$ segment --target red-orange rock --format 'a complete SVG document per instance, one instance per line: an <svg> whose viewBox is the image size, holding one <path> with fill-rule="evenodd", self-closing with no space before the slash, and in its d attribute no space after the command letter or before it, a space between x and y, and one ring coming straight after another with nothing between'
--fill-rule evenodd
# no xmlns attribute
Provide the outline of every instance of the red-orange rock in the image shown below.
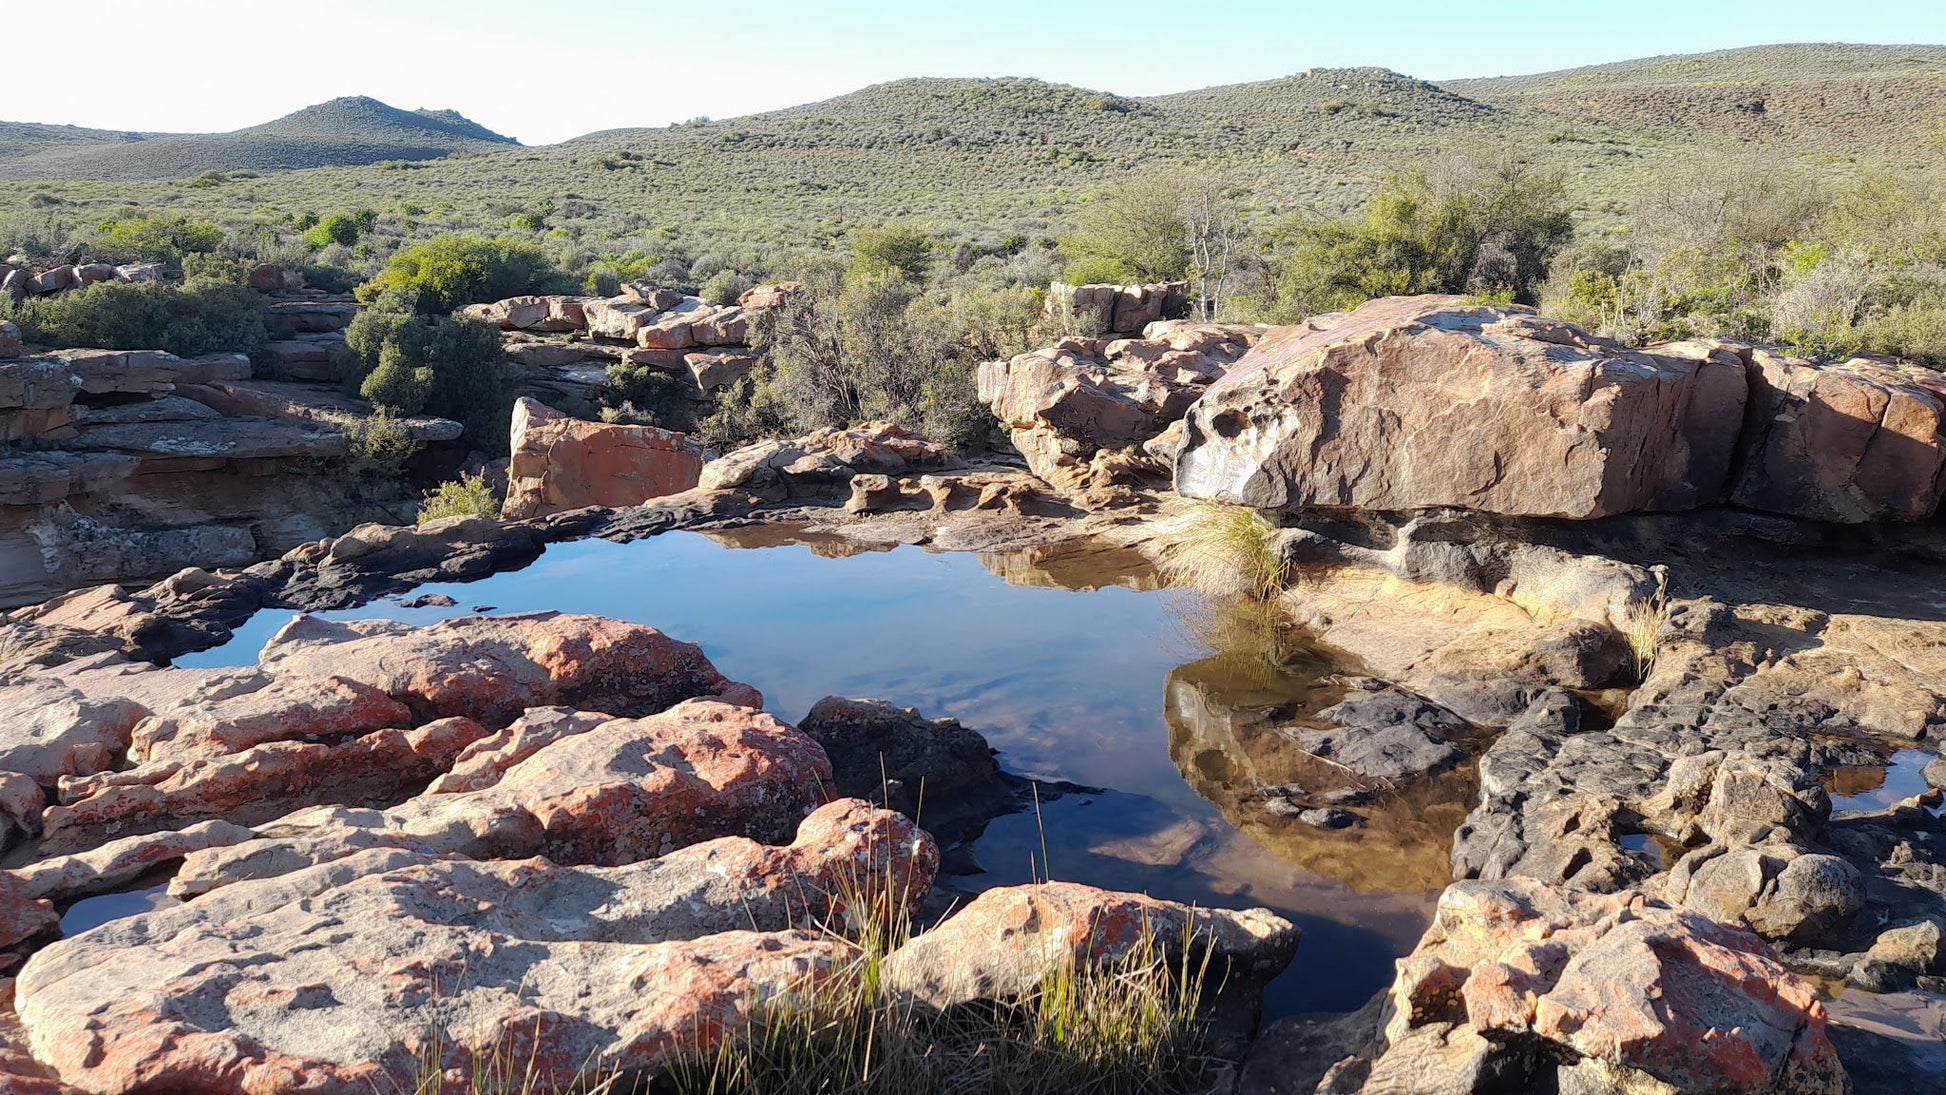
<svg viewBox="0 0 1946 1095"><path fill-rule="evenodd" d="M59 917L50 901L40 898L21 880L9 874L0 873L0 948L9 948L34 937L52 931L59 923Z"/></svg>
<svg viewBox="0 0 1946 1095"><path fill-rule="evenodd" d="M1538 1068L1593 1069L1617 1089L1723 1093L1842 1093L1850 1088L1827 1033L1827 1016L1814 988L1782 967L1767 944L1754 935L1633 892L1597 895L1524 879L1455 883L1442 895L1434 922L1412 955L1401 961L1392 992L1394 1017L1386 1032L1393 1050L1411 1056L1424 1035L1459 1024L1478 1053L1503 1053ZM1382 1056L1372 1074L1389 1071Z"/></svg>
<svg viewBox="0 0 1946 1095"><path fill-rule="evenodd" d="M136 761L178 761L219 757L269 742L358 735L385 728L411 725L412 711L374 687L354 680L323 675L287 675L248 691L195 698L157 711L134 726L129 754Z"/></svg>
<svg viewBox="0 0 1946 1095"><path fill-rule="evenodd" d="M759 285L744 291L738 298L738 306L748 309L779 308L799 300L803 293L803 286L794 280L777 283Z"/></svg>
<svg viewBox="0 0 1946 1095"><path fill-rule="evenodd" d="M312 615L295 618L266 644L261 659L262 668L281 679L334 677L366 685L405 703L424 718L467 717L497 729L532 707L562 704L617 716L645 716L692 697L715 697L757 708L763 702L756 690L723 677L696 645L675 640L652 628L608 618L545 612L512 615L464 617L421 628L389 620L329 621Z"/></svg>
<svg viewBox="0 0 1946 1095"><path fill-rule="evenodd" d="M696 487L703 467L702 450L683 434L652 427L594 423L573 418L524 397L517 402L513 414L508 496L502 514L513 520L593 506L626 507Z"/></svg>

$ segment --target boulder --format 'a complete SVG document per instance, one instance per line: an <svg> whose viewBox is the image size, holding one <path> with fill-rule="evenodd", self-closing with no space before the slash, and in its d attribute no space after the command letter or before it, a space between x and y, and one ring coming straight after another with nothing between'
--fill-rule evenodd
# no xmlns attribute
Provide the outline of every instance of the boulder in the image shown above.
<svg viewBox="0 0 1946 1095"><path fill-rule="evenodd" d="M707 391L734 385L750 374L761 359L753 353L715 351L686 354L684 360L698 388Z"/></svg>
<svg viewBox="0 0 1946 1095"><path fill-rule="evenodd" d="M1814 988L1786 970L1758 937L1630 891L1600 896L1525 880L1455 883L1441 896L1433 923L1413 953L1398 963L1385 1051L1372 1064L1367 1091L1390 1091L1381 1078L1402 1079L1429 1060L1444 1060L1451 1075L1497 1079L1496 1090L1649 1091L1689 1093L1845 1093L1850 1086L1829 1037L1827 1016ZM1434 1091L1480 1091L1488 1088L1448 1079Z"/></svg>
<svg viewBox="0 0 1946 1095"><path fill-rule="evenodd" d="M1934 514L1946 489L1946 441L1940 434L1946 423L1946 374L1917 366L1861 358L1823 366L1756 347L1714 344L1714 352L1733 354L1745 364L1752 388L1744 422L1739 475L1728 500L1748 508L1818 520L1854 523L1883 520L1917 520Z"/></svg>
<svg viewBox="0 0 1946 1095"><path fill-rule="evenodd" d="M1179 282L1142 285L1078 285L1056 282L1050 286L1044 305L1045 318L1056 325L1088 335L1138 334L1149 324L1160 320L1180 318L1188 309L1187 284Z"/></svg>
<svg viewBox="0 0 1946 1095"><path fill-rule="evenodd" d="M978 369L979 396L1008 428L1014 444L1038 476L1058 486L1079 486L1091 478L1089 463L1100 451L1129 449L1148 443L1178 421L1211 381L1223 373L1263 333L1261 328L1232 325L1162 325L1155 340L1066 338L1054 346L1018 355L1008 361L984 363Z"/></svg>
<svg viewBox="0 0 1946 1095"><path fill-rule="evenodd" d="M216 678L212 689L155 710L132 729L129 756L137 762L184 762L222 757L271 742L355 736L390 727L410 726L413 714L408 707L368 684L335 676L309 676L292 673L273 679L262 674L240 673Z"/></svg>
<svg viewBox="0 0 1946 1095"><path fill-rule="evenodd" d="M635 505L696 487L704 464L700 446L691 443L685 435L651 426L616 425L583 421L564 414L531 399L521 397L515 405L511 430L508 496L502 514L514 520L593 506L616 508Z"/></svg>
<svg viewBox="0 0 1946 1095"><path fill-rule="evenodd" d="M737 302L740 307L747 309L763 309L783 307L800 299L803 293L803 287L799 282L788 281L758 285L746 290L740 295Z"/></svg>
<svg viewBox="0 0 1946 1095"><path fill-rule="evenodd" d="M1187 417L1174 480L1181 495L1271 509L1321 507L1396 511L1448 506L1511 515L1586 518L1654 510L1684 510L1722 498L1748 392L1742 365L1721 355L1698 359L1632 350L1517 310L1473 306L1460 297L1422 296L1375 299L1348 313L1318 317L1270 333L1206 392Z"/></svg>
<svg viewBox="0 0 1946 1095"><path fill-rule="evenodd" d="M492 728L503 727L530 707L563 704L623 717L650 715L692 697L715 697L752 707L762 706L756 690L723 677L695 645L675 640L652 628L605 618L546 611L515 615L471 616L419 627L392 620L333 621L307 615L293 619L266 643L261 656L262 669L276 677L336 681L371 688L405 704L423 718L466 717Z"/></svg>
<svg viewBox="0 0 1946 1095"><path fill-rule="evenodd" d="M1030 993L1048 976L1086 964L1106 966L1151 955L1176 963L1187 945L1191 969L1208 960L1212 980L1260 985L1285 970L1294 955L1301 934L1295 925L1265 910L1202 909L1131 893L1117 893L1075 883L1053 882L988 889L937 927L914 938L885 958L882 975L887 988L942 1008L978 999L1011 999Z"/></svg>
<svg viewBox="0 0 1946 1095"><path fill-rule="evenodd" d="M9 949L35 937L50 933L58 927L59 918L51 902L37 896L23 883L10 875L0 874L0 950Z"/></svg>
<svg viewBox="0 0 1946 1095"><path fill-rule="evenodd" d="M0 275L0 293L17 302L33 291L35 276L32 270L22 267L7 267Z"/></svg>
<svg viewBox="0 0 1946 1095"><path fill-rule="evenodd" d="M832 765L837 794L874 801L916 820L947 845L977 837L993 817L1017 811L1026 781L1003 772L985 738L951 718L927 719L915 709L897 707L885 701L826 697L818 702L797 726L823 748Z"/></svg>
<svg viewBox="0 0 1946 1095"><path fill-rule="evenodd" d="M373 848L494 860L542 855L556 863L617 865L660 856L700 841L739 834L768 842L782 840L820 803L831 784L830 767L818 745L788 725L758 711L713 700L693 700L642 719L602 719L543 745L472 790L425 793L383 810L321 806L253 827L258 839L188 855L170 890L181 897L345 858Z"/></svg>
<svg viewBox="0 0 1946 1095"><path fill-rule="evenodd" d="M814 497L847 498L853 476L860 474L908 475L957 467L959 463L946 447L888 422L869 422L848 429L824 428L796 440L762 442L734 451L703 466L699 486L709 490L739 490L773 500Z"/></svg>
<svg viewBox="0 0 1946 1095"><path fill-rule="evenodd" d="M634 342L641 328L660 314L663 309L632 296L586 301L583 306L584 314L590 336Z"/></svg>
<svg viewBox="0 0 1946 1095"><path fill-rule="evenodd" d="M45 270L33 277L29 289L30 293L37 295L50 295L78 286L79 280L76 267L72 265L62 265Z"/></svg>
<svg viewBox="0 0 1946 1095"><path fill-rule="evenodd" d="M1670 902L1702 913L1718 921L1742 925L1767 938L1802 945L1813 944L1850 921L1865 906L1865 880L1857 868L1839 856L1812 852L1789 844L1771 843L1729 847L1713 845L1695 850L1679 860L1663 884L1663 893Z"/></svg>
<svg viewBox="0 0 1946 1095"><path fill-rule="evenodd" d="M753 1019L764 1002L852 974L861 952L834 934L785 928L773 893L798 882L789 873L680 882L659 862L599 871L545 862L466 863L376 852L119 920L39 951L17 983L17 1007L35 1055L55 1067L64 1081L94 1092L177 1091L254 1095L295 1090L330 1095L410 1088L421 1061L457 1071L510 1059L526 1081L543 1089L566 1088L580 1075L653 1068L681 1055L703 1053ZM715 897L716 905L681 900L686 893Z"/></svg>
<svg viewBox="0 0 1946 1095"><path fill-rule="evenodd" d="M116 266L104 263L88 263L75 266L75 276L78 286L83 288L96 284L116 280Z"/></svg>
<svg viewBox="0 0 1946 1095"><path fill-rule="evenodd" d="M114 270L114 279L122 282L142 284L158 284L167 279L168 268L162 263L141 263L116 266Z"/></svg>
<svg viewBox="0 0 1946 1095"><path fill-rule="evenodd" d="M10 359L19 357L23 351L23 342L18 327L10 321L0 321L0 359Z"/></svg>

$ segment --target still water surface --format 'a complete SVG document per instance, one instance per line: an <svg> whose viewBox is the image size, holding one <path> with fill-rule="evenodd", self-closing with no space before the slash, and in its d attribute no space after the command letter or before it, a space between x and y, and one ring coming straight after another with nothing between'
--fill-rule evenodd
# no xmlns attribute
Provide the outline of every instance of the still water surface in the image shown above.
<svg viewBox="0 0 1946 1095"><path fill-rule="evenodd" d="M793 722L825 695L883 698L933 717L952 716L984 734L1014 773L1102 788L994 821L970 849L984 873L946 880L963 890L1031 881L1044 845L1053 877L1214 906L1265 905L1296 920L1305 932L1297 960L1268 993L1269 1013L1356 1008L1391 979L1393 959L1409 950L1426 925L1445 872L1446 849L1471 791L1469 774L1370 805L1364 826L1329 833L1268 812L1253 791L1304 776L1309 758L1292 750L1276 728L1337 698L1325 677L1337 667L1259 623L1239 622L1111 556L987 556L901 548L846 555L827 544L795 541L765 534L672 533L627 545L595 540L553 546L532 566L469 584L420 586L412 594L444 593L459 601L455 607L407 608L392 600L324 616L432 622L489 606L500 612L552 609L639 621L701 645L723 673L761 688L772 713ZM247 664L292 613L265 611L223 648L180 659L183 665Z"/></svg>

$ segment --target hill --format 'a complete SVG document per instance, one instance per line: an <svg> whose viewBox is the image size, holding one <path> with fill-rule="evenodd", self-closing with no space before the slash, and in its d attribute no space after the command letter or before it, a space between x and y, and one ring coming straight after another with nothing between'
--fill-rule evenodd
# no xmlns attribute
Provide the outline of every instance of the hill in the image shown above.
<svg viewBox="0 0 1946 1095"><path fill-rule="evenodd" d="M453 114L399 111L370 100L338 100L247 131L206 137L79 138L72 146L8 155L0 142L0 175L31 181L0 188L0 212L25 205L79 222L119 207L160 205L236 224L367 206L384 215L376 248L442 231L505 231L514 214L540 214L553 247L592 254L823 245L855 225L909 217L964 240L1057 234L1071 210L1105 185L1152 170L1216 170L1263 215L1352 209L1382 175L1451 154L1512 154L1565 173L1585 216L1597 221L1624 213L1646 180L1665 168L1735 160L1838 176L1863 170L1936 171L1946 160L1946 46L1797 45L1657 58L1535 75L1431 83L1381 68L1317 69L1278 79L1141 98L1030 79L906 79L767 114L659 128L604 131L546 148L520 147ZM201 171L262 171L262 178L189 180Z"/></svg>
<svg viewBox="0 0 1946 1095"><path fill-rule="evenodd" d="M166 179L193 176L205 171L274 171L377 163L386 160L426 160L463 152L503 148L517 143L451 111L405 111L366 97L347 97L316 105L261 125L223 134L117 134L77 129L65 140L57 127L7 123L0 130L0 177L23 179Z"/></svg>

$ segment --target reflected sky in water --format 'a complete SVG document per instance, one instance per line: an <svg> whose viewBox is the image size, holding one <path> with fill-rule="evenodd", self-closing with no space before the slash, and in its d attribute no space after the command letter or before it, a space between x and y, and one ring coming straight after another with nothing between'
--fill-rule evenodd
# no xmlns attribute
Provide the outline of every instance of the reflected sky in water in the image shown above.
<svg viewBox="0 0 1946 1095"><path fill-rule="evenodd" d="M412 594L445 593L457 607L404 608L394 600L325 615L334 618L392 618L424 624L487 606L501 612L547 609L612 616L651 625L700 645L725 674L760 687L772 712L793 722L825 695L876 697L961 721L985 735L1012 772L1108 789L1100 795L1070 795L1046 805L1038 822L1031 813L996 819L972 850L988 873L950 881L965 888L1029 881L1045 843L1053 877L1212 905L1264 905L1297 919L1306 933L1294 966L1270 991L1271 1012L1354 1008L1390 981L1393 959L1409 950L1431 915L1433 893L1357 893L1336 878L1299 869L1238 832L1185 781L1171 755L1164 689L1173 669L1212 653L1179 618L1182 594L1108 586L1090 591L1008 583L993 570L1032 577L1022 562L910 548L826 558L802 542L738 551L699 533L671 533L628 545L595 540L553 546L532 566L470 584L421 586ZM292 613L266 611L248 623L227 647L179 659L182 665L246 664Z"/></svg>

